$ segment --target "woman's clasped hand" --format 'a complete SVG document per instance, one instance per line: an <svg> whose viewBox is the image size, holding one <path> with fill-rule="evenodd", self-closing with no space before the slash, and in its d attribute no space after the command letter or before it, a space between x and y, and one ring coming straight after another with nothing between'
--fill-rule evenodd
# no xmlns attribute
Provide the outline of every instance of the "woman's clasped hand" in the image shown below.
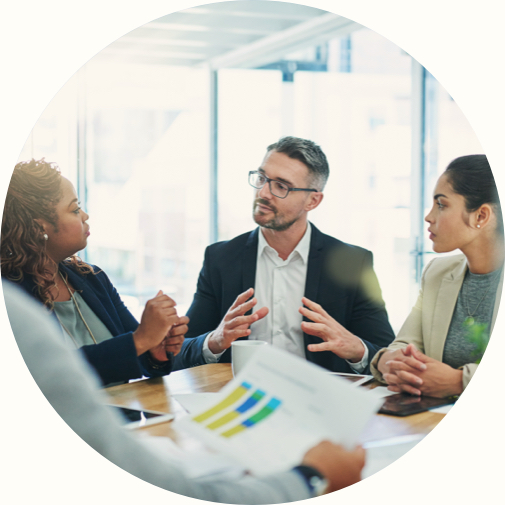
<svg viewBox="0 0 505 505"><path fill-rule="evenodd" d="M387 352L380 359L384 361L383 372L384 379L388 384L388 389L394 392L404 392L416 395L424 395L438 397L446 397L462 394L462 370L455 369L446 364L427 356L416 348L412 343L405 348Z"/></svg>

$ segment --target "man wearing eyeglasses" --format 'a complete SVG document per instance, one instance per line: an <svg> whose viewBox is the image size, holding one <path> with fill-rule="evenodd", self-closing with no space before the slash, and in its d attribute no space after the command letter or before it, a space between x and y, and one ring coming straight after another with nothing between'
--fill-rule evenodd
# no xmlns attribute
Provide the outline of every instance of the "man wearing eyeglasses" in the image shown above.
<svg viewBox="0 0 505 505"><path fill-rule="evenodd" d="M190 321L185 343L179 357L182 362L196 365L215 362L230 362L230 344L237 339L263 340L335 372L364 373L369 372L369 360L380 348L388 346L394 338L373 266L371 252L359 247L350 245L322 233L308 221L308 213L318 207L323 199L323 190L329 175L328 162L321 148L311 141L294 137L285 137L268 147L266 155L259 169L249 172L249 184L254 187L253 218L259 228L228 241L216 243L207 248L194 299L188 313Z"/></svg>

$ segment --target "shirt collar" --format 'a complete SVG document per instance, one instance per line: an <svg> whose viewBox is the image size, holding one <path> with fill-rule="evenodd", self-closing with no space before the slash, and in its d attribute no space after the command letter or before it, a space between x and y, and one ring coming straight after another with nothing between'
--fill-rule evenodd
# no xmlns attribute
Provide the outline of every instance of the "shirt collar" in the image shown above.
<svg viewBox="0 0 505 505"><path fill-rule="evenodd" d="M312 226L308 221L306 231L301 239L286 261L290 261L296 253L301 258L304 264L307 264L310 248L311 236L311 232ZM277 254L271 246L267 242L260 227L258 235L258 259L268 250L274 251L277 256Z"/></svg>

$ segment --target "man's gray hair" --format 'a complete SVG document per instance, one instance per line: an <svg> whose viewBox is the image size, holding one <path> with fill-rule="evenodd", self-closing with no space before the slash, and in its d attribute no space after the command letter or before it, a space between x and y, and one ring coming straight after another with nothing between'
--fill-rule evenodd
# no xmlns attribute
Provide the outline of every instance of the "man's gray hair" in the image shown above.
<svg viewBox="0 0 505 505"><path fill-rule="evenodd" d="M290 158L298 160L305 164L308 169L315 189L322 191L329 177L329 166L326 156L320 147L312 141L300 138L289 136L281 138L278 142L267 146L267 152L273 151L285 154Z"/></svg>

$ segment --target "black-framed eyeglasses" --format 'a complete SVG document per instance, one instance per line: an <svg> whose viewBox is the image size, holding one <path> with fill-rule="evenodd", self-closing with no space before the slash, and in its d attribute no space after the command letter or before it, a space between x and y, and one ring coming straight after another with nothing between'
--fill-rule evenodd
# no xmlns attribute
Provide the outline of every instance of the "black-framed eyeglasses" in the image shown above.
<svg viewBox="0 0 505 505"><path fill-rule="evenodd" d="M268 178L266 175L258 171L249 171L249 184L256 189L260 189L267 183L269 184L269 188L271 193L275 196L282 199L286 198L290 192L295 191L299 191L318 192L318 190L309 188L293 188L282 182Z"/></svg>

